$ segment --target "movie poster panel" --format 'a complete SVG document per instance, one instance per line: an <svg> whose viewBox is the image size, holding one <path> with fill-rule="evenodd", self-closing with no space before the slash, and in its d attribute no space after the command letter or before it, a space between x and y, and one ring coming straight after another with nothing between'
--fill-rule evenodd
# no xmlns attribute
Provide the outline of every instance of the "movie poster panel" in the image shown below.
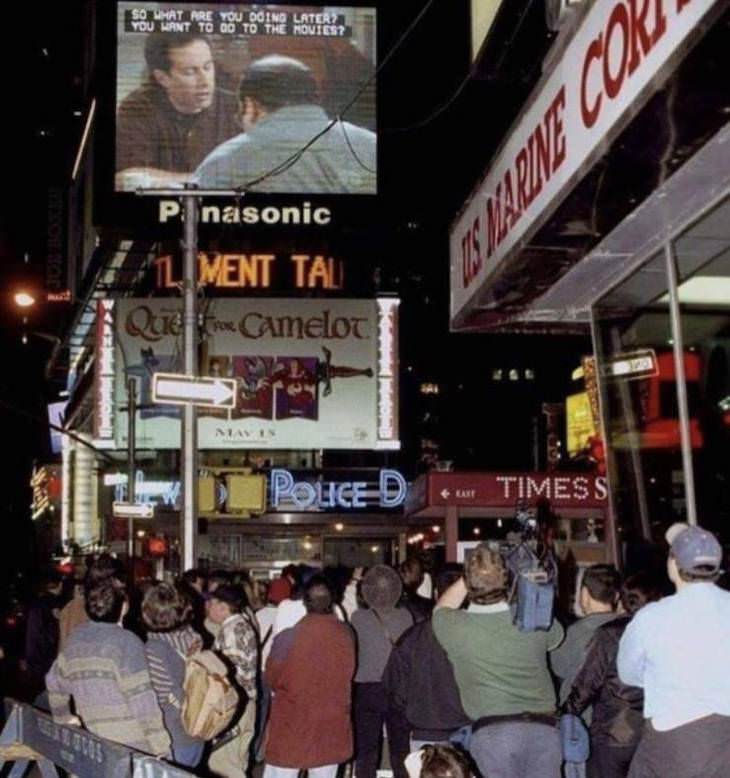
<svg viewBox="0 0 730 778"><path fill-rule="evenodd" d="M115 191L130 192L140 187L176 187L192 182L207 190L240 190L275 193L375 195L377 188L377 158L375 74L376 64L376 9L332 6L209 4L164 2L118 2L117 9L116 144Z"/></svg>
<svg viewBox="0 0 730 778"><path fill-rule="evenodd" d="M235 379L236 385L236 407L232 410L204 408L198 409L200 449L372 449L397 446L397 436L383 436L384 371L391 375L393 366L383 360L385 348L394 355L396 346L382 343L386 335L397 338L397 328L385 328L381 303L375 300L265 299L214 299L208 303L203 316L203 341L201 345L201 374ZM155 372L182 373L181 301L157 298L117 300L115 308L117 343L115 402L117 410L125 406L125 378L135 377L138 389L137 447L147 449L179 448L181 408L173 405L152 405L152 380ZM126 448L127 414L118 410L115 414L115 440L118 448Z"/></svg>

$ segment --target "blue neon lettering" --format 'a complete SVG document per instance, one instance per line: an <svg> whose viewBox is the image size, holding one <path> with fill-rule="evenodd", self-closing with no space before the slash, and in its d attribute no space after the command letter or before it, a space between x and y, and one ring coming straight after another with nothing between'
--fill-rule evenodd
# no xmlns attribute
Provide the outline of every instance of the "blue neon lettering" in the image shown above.
<svg viewBox="0 0 730 778"><path fill-rule="evenodd" d="M398 471L385 469L380 471L380 506L389 508L401 506L406 499L407 489L407 483L404 477ZM398 490L396 496L391 496L389 492L394 485Z"/></svg>

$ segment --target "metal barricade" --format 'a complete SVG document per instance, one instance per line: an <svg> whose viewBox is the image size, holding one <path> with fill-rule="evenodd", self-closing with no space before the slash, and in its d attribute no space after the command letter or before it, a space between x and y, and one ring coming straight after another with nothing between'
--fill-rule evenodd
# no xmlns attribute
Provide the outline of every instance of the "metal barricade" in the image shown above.
<svg viewBox="0 0 730 778"><path fill-rule="evenodd" d="M7 699L5 704L6 714L5 724L0 735L0 768L9 763L14 763L7 778L21 778L27 771L31 763L36 763L44 778L59 778L58 767L77 778L183 778L193 775L187 771L173 766L164 761L98 737L79 727L62 725L54 722L50 715L27 704Z"/></svg>

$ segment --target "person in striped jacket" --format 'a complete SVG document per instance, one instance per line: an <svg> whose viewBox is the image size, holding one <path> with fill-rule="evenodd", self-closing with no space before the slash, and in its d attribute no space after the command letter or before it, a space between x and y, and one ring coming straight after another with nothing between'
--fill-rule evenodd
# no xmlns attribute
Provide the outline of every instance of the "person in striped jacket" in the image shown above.
<svg viewBox="0 0 730 778"><path fill-rule="evenodd" d="M151 681L144 644L136 635L120 626L127 607L127 596L123 585L115 579L110 579L88 589L85 596L85 608L90 621L75 628L45 678L52 715L57 723L81 725L95 735L155 756L168 758L171 754L171 743ZM70 707L73 699L75 716Z"/></svg>

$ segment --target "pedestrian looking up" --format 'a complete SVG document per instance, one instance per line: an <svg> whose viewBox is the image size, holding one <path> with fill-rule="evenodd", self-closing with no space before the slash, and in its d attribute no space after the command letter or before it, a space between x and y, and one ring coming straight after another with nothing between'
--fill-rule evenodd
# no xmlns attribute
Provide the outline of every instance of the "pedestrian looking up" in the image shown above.
<svg viewBox="0 0 730 778"><path fill-rule="evenodd" d="M204 745L203 741L189 736L183 726L181 717L184 700L185 659L202 647L202 639L191 627L192 606L182 591L167 583L160 583L148 589L142 603L142 620L148 631L146 649L152 685L162 712L165 726L171 738L173 761L184 767L195 768L200 761Z"/></svg>
<svg viewBox="0 0 730 778"><path fill-rule="evenodd" d="M95 735L155 756L168 758L171 754L170 738L164 726L162 713L152 686L144 645L138 637L120 625L127 609L127 599L123 585L113 577L85 591L85 605L89 621L79 626L72 632L46 678L50 705L54 720L64 724L80 724ZM70 709L73 701L75 714Z"/></svg>
<svg viewBox="0 0 730 778"><path fill-rule="evenodd" d="M559 778L562 758L557 722L555 693L548 665L548 654L562 642L564 631L556 620L548 631L521 632L514 623L507 600L508 574L502 557L483 543L469 555L464 567L464 575L439 598L433 617L433 629L453 666L464 710L474 723L470 749L473 758L482 774L491 778ZM469 603L465 611L460 608L466 599Z"/></svg>
<svg viewBox="0 0 730 778"><path fill-rule="evenodd" d="M404 633L391 653L383 678L391 706L401 711L409 726L412 750L417 750L429 744L446 744L454 733L468 724L469 720L463 709L452 666L443 648L435 638L430 618L416 624ZM461 566L456 566L456 570L446 570L437 579L437 591L442 595L461 575Z"/></svg>
<svg viewBox="0 0 730 778"><path fill-rule="evenodd" d="M614 565L596 564L586 569L582 577L577 597L580 611L584 615L568 627L565 639L561 646L550 654L552 669L561 681L559 699L560 705L566 701L574 680L584 661L591 640L595 632L599 627L615 618L620 592L620 576Z"/></svg>
<svg viewBox="0 0 730 778"><path fill-rule="evenodd" d="M417 557L410 557L399 566L399 571L403 584L403 593L401 603L412 615L414 623L426 620L430 617L434 605L433 601L417 593L424 581L425 574L422 562Z"/></svg>
<svg viewBox="0 0 730 778"><path fill-rule="evenodd" d="M643 727L643 693L640 688L624 684L619 678L616 664L619 642L634 614L647 603L659 599L661 595L659 584L649 574L641 573L627 579L622 587L620 599L624 613L596 630L589 645L585 660L573 683L565 708L566 712L579 715L592 706L592 717L590 723L590 757L586 765L587 778L626 778L630 764L639 741Z"/></svg>
<svg viewBox="0 0 730 778"><path fill-rule="evenodd" d="M206 610L204 622L204 627L205 633L203 636L206 647L212 646L220 630L220 625L210 618L208 612L208 603L217 588L222 585L232 583L231 576L225 571L218 570L211 573L207 580L206 590L204 594L204 598L206 602Z"/></svg>
<svg viewBox="0 0 730 778"><path fill-rule="evenodd" d="M67 638L76 627L88 621L85 605L85 591L93 586L106 580L112 578L122 583L124 579L124 569L122 564L118 559L107 553L103 553L95 557L87 557L87 566L83 580L76 584L73 597L61 611L59 618L60 641L59 646L60 650L64 649Z"/></svg>
<svg viewBox="0 0 730 778"><path fill-rule="evenodd" d="M730 616L730 594L715 585L721 573L722 548L713 534L698 527L677 523L665 533L669 548L667 571L677 593L643 607L629 623L620 641L617 662L619 677L625 684L641 687L644 692L644 730L629 772L630 778L659 775L663 778L726 778L730 773Z"/></svg>
<svg viewBox="0 0 730 778"><path fill-rule="evenodd" d="M179 584L182 591L190 604L191 610L190 625L201 638L207 649L212 644L213 638L205 628L206 611L205 602L206 581L204 573L197 569L189 569L184 572Z"/></svg>
<svg viewBox="0 0 730 778"><path fill-rule="evenodd" d="M259 660L257 628L253 622L244 612L247 606L242 588L231 584L219 584L208 601L208 618L220 628L213 647L231 666L235 680L243 694L245 705L230 734L221 736L225 743L214 747L208 762L211 771L225 778L242 778L247 774L249 761L249 750L255 729L257 702L257 676Z"/></svg>
<svg viewBox="0 0 730 778"><path fill-rule="evenodd" d="M386 726L391 763L395 778L406 778L404 761L409 751L409 739L408 726L400 713L390 708L387 692L383 684L383 675L392 650L399 638L414 623L411 615L404 607L397 607L402 594L402 583L397 571L384 565L376 565L367 572L362 581L362 595L367 607L356 610L352 617L352 623L357 639L357 669L355 677L354 718L356 737L356 771L358 778L374 778L380 762L383 726Z"/></svg>
<svg viewBox="0 0 730 778"><path fill-rule="evenodd" d="M353 737L351 720L351 686L355 668L355 644L351 630L333 614L334 596L329 584L322 576L315 576L305 586L303 596L306 614L294 627L284 630L274 640L265 670L265 679L273 693L268 734L266 745L264 778L296 778L301 769L308 771L310 778L335 778L339 764L350 760L353 750Z"/></svg>

